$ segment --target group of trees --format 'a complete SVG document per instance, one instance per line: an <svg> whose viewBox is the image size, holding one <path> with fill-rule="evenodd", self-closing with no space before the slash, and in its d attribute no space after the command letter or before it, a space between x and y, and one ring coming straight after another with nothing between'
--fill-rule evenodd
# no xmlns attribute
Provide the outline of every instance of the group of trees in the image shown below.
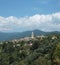
<svg viewBox="0 0 60 65"><path fill-rule="evenodd" d="M42 40L39 39L27 41L19 41L18 43L14 43L10 41L4 42L1 43L0 41L0 65L60 65L60 35L55 35L57 38L56 39L52 39L52 38L54 35L48 35L47 37L42 39ZM29 46L28 44L31 43L33 44Z"/></svg>

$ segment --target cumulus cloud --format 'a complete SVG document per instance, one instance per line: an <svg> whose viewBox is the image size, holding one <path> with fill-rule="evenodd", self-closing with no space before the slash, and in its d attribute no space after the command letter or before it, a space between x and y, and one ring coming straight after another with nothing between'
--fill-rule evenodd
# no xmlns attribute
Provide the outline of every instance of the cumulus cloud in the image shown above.
<svg viewBox="0 0 60 65"><path fill-rule="evenodd" d="M11 31L15 31L15 32L19 31L22 32L20 31L32 30L37 29L45 31L60 31L60 11L59 13L55 13L47 15L42 15L38 14L31 16L22 17L18 18L13 16L7 17L6 18L1 16L0 17L0 31L11 32Z"/></svg>

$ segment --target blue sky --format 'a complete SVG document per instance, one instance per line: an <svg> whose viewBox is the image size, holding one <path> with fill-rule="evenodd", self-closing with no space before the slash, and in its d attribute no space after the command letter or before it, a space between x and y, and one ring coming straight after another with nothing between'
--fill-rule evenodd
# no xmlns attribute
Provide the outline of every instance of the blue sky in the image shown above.
<svg viewBox="0 0 60 65"><path fill-rule="evenodd" d="M60 31L59 29L60 25L60 0L0 0L0 31L7 32L19 32L29 30L39 29L45 31ZM47 19L48 17L48 21ZM46 26L45 24L46 22Z"/></svg>
<svg viewBox="0 0 60 65"><path fill-rule="evenodd" d="M12 16L20 17L23 16L30 16L36 14L49 14L57 12L60 12L60 0L0 0L0 16L5 16L3 17Z"/></svg>

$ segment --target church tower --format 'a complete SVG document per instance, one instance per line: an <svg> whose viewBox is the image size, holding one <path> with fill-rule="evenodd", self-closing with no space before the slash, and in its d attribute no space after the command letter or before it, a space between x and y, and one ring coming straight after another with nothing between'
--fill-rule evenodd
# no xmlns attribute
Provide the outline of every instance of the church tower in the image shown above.
<svg viewBox="0 0 60 65"><path fill-rule="evenodd" d="M34 39L34 33L32 32L31 38Z"/></svg>

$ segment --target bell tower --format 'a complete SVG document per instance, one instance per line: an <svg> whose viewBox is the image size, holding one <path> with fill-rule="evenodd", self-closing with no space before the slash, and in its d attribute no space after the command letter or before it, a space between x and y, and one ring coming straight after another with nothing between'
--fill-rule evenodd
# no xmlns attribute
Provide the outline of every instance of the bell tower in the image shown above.
<svg viewBox="0 0 60 65"><path fill-rule="evenodd" d="M31 38L34 39L34 33L32 32Z"/></svg>

